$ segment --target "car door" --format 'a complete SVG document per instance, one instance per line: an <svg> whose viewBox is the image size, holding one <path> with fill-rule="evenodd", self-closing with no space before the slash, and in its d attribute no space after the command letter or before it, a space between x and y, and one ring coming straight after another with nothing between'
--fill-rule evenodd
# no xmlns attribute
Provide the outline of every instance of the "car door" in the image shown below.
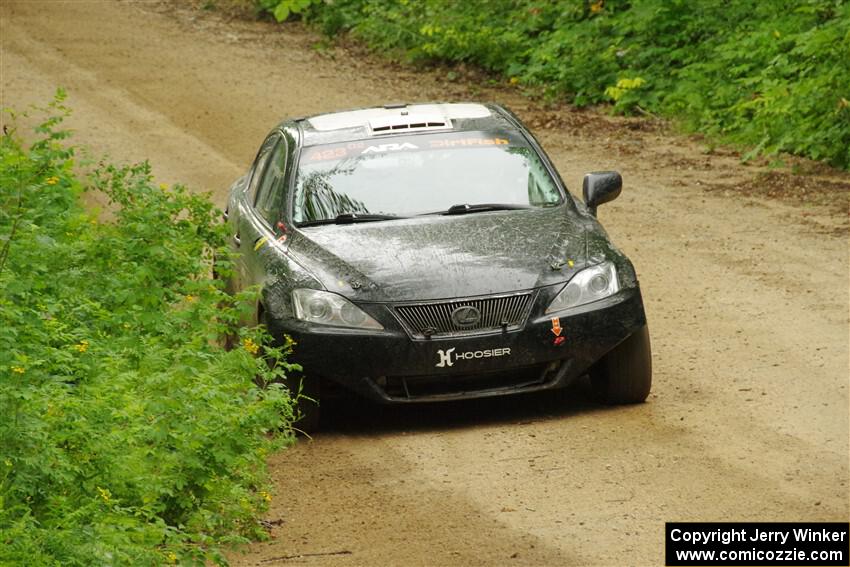
<svg viewBox="0 0 850 567"><path fill-rule="evenodd" d="M244 239L250 239L250 235L256 231L253 225L252 211L261 177L269 158L279 140L279 133L273 132L266 139L261 146L253 165L248 175L249 179L244 190L236 199L236 211L230 211L233 245L238 253L235 262L234 269L235 289L243 289L250 285L251 279L249 267L251 263L248 254L251 248L243 245Z"/></svg>
<svg viewBox="0 0 850 567"><path fill-rule="evenodd" d="M278 134L267 140L269 150L258 165L256 185L251 186L246 194L246 209L241 218L239 234L241 256L244 264L243 270L244 286L250 286L264 283L266 275L266 267L264 259L263 249L276 239L275 225L280 218L282 206L281 202L286 174L288 142L284 136Z"/></svg>

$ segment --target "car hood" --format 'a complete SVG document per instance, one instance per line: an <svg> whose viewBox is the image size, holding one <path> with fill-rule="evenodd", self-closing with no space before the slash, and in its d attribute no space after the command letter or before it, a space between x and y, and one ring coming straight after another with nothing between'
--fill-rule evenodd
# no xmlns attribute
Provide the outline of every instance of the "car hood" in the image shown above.
<svg viewBox="0 0 850 567"><path fill-rule="evenodd" d="M289 243L289 254L317 277L327 289L359 301L409 301L443 299L484 295L523 290L566 281L585 264L586 250L584 228L575 215L559 207L550 209L535 209L491 212L446 216L439 215L392 221L317 226L296 231Z"/></svg>

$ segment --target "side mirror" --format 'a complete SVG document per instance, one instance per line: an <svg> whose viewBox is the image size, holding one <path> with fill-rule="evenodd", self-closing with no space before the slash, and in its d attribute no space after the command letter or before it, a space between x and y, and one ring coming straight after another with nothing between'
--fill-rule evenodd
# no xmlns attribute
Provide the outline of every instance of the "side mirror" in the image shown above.
<svg viewBox="0 0 850 567"><path fill-rule="evenodd" d="M595 217L597 206L613 200L620 195L622 188L622 177L617 171L606 171L604 172L593 172L585 175L583 181L583 196L586 206Z"/></svg>

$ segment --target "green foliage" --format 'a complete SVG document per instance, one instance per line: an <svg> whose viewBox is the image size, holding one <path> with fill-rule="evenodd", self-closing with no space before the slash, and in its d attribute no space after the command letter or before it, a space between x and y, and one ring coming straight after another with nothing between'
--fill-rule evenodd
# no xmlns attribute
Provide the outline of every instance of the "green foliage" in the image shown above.
<svg viewBox="0 0 850 567"><path fill-rule="evenodd" d="M282 22L288 19L292 15L298 15L303 13L313 4L318 4L321 0L258 0L258 5L260 9L273 15L278 22Z"/></svg>
<svg viewBox="0 0 850 567"><path fill-rule="evenodd" d="M348 30L388 56L413 62L469 62L551 97L564 98L580 106L611 102L615 111L623 113L643 110L679 119L687 128L766 153L784 151L827 161L850 169L850 4L842 0L570 0L555 2L542 0L331 0L312 3L306 15L330 36ZM623 89L621 81L641 80L643 84Z"/></svg>
<svg viewBox="0 0 850 567"><path fill-rule="evenodd" d="M267 339L261 329L238 329L236 303L209 274L213 252L222 271L229 265L219 213L206 196L191 194L182 186L154 185L147 163L130 167L99 166L87 181L77 170L73 148L62 143L69 133L58 129L66 111L61 90L38 129L39 139L28 148L10 131L0 142L0 564L55 565L121 565L224 562L218 546L264 536L256 518L266 504L265 455L291 437L292 408L288 395L277 383L287 368L288 348L266 348L269 357L281 362L272 369L254 354ZM101 192L111 201L111 220L100 220L81 206L81 195L85 190ZM217 344L224 333L241 333L244 347L227 352Z"/></svg>

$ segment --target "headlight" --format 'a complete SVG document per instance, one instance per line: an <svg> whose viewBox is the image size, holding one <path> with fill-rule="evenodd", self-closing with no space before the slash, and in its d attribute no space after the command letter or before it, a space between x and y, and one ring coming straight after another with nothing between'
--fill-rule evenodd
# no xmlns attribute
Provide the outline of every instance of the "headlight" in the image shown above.
<svg viewBox="0 0 850 567"><path fill-rule="evenodd" d="M343 327L383 330L383 326L352 303L341 296L328 292L309 289L295 289L293 293L293 302L297 319L313 323Z"/></svg>
<svg viewBox="0 0 850 567"><path fill-rule="evenodd" d="M547 314L568 309L603 299L617 293L620 289L615 266L610 262L606 262L587 268L577 273L558 294L546 310Z"/></svg>

